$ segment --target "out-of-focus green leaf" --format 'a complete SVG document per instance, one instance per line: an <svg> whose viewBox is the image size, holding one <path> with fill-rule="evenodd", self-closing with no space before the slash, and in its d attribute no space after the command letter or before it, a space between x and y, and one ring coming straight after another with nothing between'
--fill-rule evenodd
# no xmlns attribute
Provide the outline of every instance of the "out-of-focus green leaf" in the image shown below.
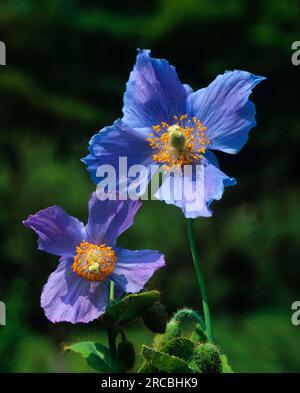
<svg viewBox="0 0 300 393"><path fill-rule="evenodd" d="M11 92L25 99L37 108L41 108L57 116L67 119L71 119L85 123L98 120L102 115L100 108L95 108L90 104L81 100L76 99L72 97L68 97L60 95L42 88L35 83L32 77L29 77L25 74L16 70L8 70L3 77L0 73L0 86L3 92L9 93Z"/></svg>

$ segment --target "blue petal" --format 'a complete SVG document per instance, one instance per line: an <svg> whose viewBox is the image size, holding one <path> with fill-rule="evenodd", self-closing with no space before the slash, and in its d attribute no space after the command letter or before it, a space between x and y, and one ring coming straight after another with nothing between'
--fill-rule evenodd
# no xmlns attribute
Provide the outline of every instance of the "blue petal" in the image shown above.
<svg viewBox="0 0 300 393"><path fill-rule="evenodd" d="M115 169L117 182L116 188L117 192L122 179L119 178L119 157L127 157L127 164L128 168L138 164L147 167L152 163L152 150L148 141L146 140L150 130L134 130L118 119L112 126L106 127L97 134L93 136L89 144L90 155L81 160L86 164L93 181L98 184L101 179L97 175L97 169L103 165L110 165Z"/></svg>
<svg viewBox="0 0 300 393"><path fill-rule="evenodd" d="M255 116L255 106L248 98L251 93L253 88L261 81L266 78L254 75L248 72L235 70L226 72L222 75L218 75L216 79L206 88L201 89L189 95L187 99L187 111L190 117L196 116L207 129L206 132L207 139L211 141L210 148L233 154L239 152L240 150L247 141L249 131L256 125Z"/></svg>
<svg viewBox="0 0 300 393"><path fill-rule="evenodd" d="M127 200L123 201L117 200L111 200L107 199L101 202L97 197L96 193L93 193L89 203L89 216L86 231L88 235L88 240L94 244L100 244L104 243L107 245L113 246L117 237L130 227L133 225L135 216L142 203L138 200Z"/></svg>
<svg viewBox="0 0 300 393"><path fill-rule="evenodd" d="M172 124L174 120L175 115L180 116L186 112L186 98L188 94L185 87L183 86L178 78L175 68L169 64L166 60L150 58L150 50L140 50L137 56L136 63L127 83L124 98L124 103L123 112L124 116L122 120L132 128L138 128L151 127L158 124L163 121Z"/></svg>
<svg viewBox="0 0 300 393"><path fill-rule="evenodd" d="M186 92L187 96L193 92L193 88L188 84L183 84L183 86Z"/></svg>
<svg viewBox="0 0 300 393"><path fill-rule="evenodd" d="M205 155L205 159L215 166L215 167L219 168L219 164L218 160L216 156L212 151L208 150L206 150Z"/></svg>
<svg viewBox="0 0 300 393"><path fill-rule="evenodd" d="M94 282L89 281L81 277L72 271L71 267L74 259L62 258L55 272L52 273L43 289L41 297L41 305L44 310L47 317L53 323L58 322L83 323L87 323L97 318L104 313L109 303L109 280ZM115 292L116 298L120 296L123 291L117 286Z"/></svg>
<svg viewBox="0 0 300 393"><path fill-rule="evenodd" d="M157 251L153 250L143 250L133 251L119 248L116 252L117 258L117 263L114 271L111 277L126 293L134 293L138 292L144 288L144 286L157 270L165 265L164 256Z"/></svg>
<svg viewBox="0 0 300 393"><path fill-rule="evenodd" d="M228 176L218 169L216 157L212 153L206 155L206 159L203 160L203 164L198 165L201 175L196 179L196 166L193 167L193 172L192 176L181 176L178 174L166 173L162 185L156 193L155 197L166 202L168 204L172 204L182 209L183 212L186 218L211 217L212 213L210 206L213 201L221 199L224 191L225 187L235 185L236 183L235 179ZM208 161L209 157L213 162Z"/></svg>
<svg viewBox="0 0 300 393"><path fill-rule="evenodd" d="M33 229L39 237L38 242L38 248L49 253L60 256L74 256L76 253L76 247L84 240L86 240L87 236L84 226L78 219L68 215L63 209L58 206L53 206L40 211L33 215L30 215L27 220L23 221L23 224L27 227Z"/></svg>

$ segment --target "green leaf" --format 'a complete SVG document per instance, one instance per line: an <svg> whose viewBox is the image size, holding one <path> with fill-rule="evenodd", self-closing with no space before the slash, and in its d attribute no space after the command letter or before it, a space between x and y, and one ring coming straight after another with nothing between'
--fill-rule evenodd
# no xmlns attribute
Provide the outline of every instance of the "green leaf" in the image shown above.
<svg viewBox="0 0 300 393"><path fill-rule="evenodd" d="M151 364L146 361L144 361L144 362L137 372L140 373L158 373L156 372L160 371Z"/></svg>
<svg viewBox="0 0 300 393"><path fill-rule="evenodd" d="M143 312L149 308L159 299L160 295L158 291L153 290L153 291L144 292L136 294L131 294L126 296L120 300L116 302L107 308L106 312L103 317L103 320L106 325L113 325L130 322L136 318L136 317L141 316Z"/></svg>
<svg viewBox="0 0 300 393"><path fill-rule="evenodd" d="M161 351L187 361L190 359L193 354L194 345L192 341L189 339L185 337L179 337L172 339L165 344L161 349Z"/></svg>
<svg viewBox="0 0 300 393"><path fill-rule="evenodd" d="M66 345L63 349L68 350L77 353L87 360L88 365L94 369L100 372L111 372L112 370L110 364L110 358L108 349L104 346L98 343L88 341L84 342L80 342L70 345Z"/></svg>
<svg viewBox="0 0 300 393"><path fill-rule="evenodd" d="M112 372L112 370L111 366L98 356L92 353L88 356L87 361L88 365L92 368L100 372L104 372L102 373L108 372Z"/></svg>
<svg viewBox="0 0 300 393"><path fill-rule="evenodd" d="M228 363L228 360L226 355L222 354L220 357L221 358L222 368L222 372L225 373L233 373L233 371L231 367Z"/></svg>
<svg viewBox="0 0 300 393"><path fill-rule="evenodd" d="M179 358L154 349L143 344L142 349L143 355L147 362L151 364L158 369L164 372L184 372L188 373L192 372L187 363L183 360Z"/></svg>

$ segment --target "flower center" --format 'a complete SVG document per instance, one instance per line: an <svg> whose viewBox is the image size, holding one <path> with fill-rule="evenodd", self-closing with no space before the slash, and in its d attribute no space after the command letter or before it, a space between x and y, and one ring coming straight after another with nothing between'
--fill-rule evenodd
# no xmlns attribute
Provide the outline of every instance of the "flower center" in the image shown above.
<svg viewBox="0 0 300 393"><path fill-rule="evenodd" d="M82 241L80 245L76 249L76 255L74 258L74 262L71 268L75 272L79 275L90 281L101 281L105 279L112 274L116 263L116 258L115 253L111 247L108 247L104 244L99 246Z"/></svg>
<svg viewBox="0 0 300 393"><path fill-rule="evenodd" d="M161 124L153 126L152 128L154 132L150 134L150 138L148 138L150 145L154 151L153 155L153 159L157 162L163 165L166 170L170 170L171 168L191 164L195 161L203 158L207 145L211 142L206 139L205 133L206 129L196 117L189 119L187 115L185 114L179 117L174 116L174 124L171 125L165 122L161 122Z"/></svg>

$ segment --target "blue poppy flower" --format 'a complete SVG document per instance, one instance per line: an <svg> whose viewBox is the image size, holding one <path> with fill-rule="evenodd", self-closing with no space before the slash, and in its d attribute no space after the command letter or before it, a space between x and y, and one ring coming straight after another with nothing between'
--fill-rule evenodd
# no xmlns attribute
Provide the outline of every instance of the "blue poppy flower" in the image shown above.
<svg viewBox="0 0 300 393"><path fill-rule="evenodd" d="M75 323L82 322L87 323L97 318L104 313L109 303L110 280L115 281L115 298L119 297L125 292L139 292L157 269L165 265L164 256L155 250L146 250L132 251L117 247L116 239L133 224L134 217L141 205L141 201L109 201L99 201L94 192L89 202L89 213L88 222L86 226L76 218L69 216L60 206L53 206L31 215L23 222L25 226L34 230L38 236L38 249L61 257L57 269L52 273L43 289L41 297L41 304L48 319L53 322L68 322Z"/></svg>
<svg viewBox="0 0 300 393"><path fill-rule="evenodd" d="M100 183L96 168L109 164L119 171L119 156L127 157L128 166L141 164L148 168L154 164L163 168L165 173L163 183L157 193L156 197L181 208L187 218L210 217L212 213L210 206L213 201L221 198L225 187L235 185L235 179L226 175L220 170L217 159L212 150L218 150L231 154L238 153L247 141L249 132L256 124L254 104L248 99L255 85L266 78L241 70L227 71L219 76L207 87L194 92L190 86L181 83L174 68L166 60L151 58L149 50L139 50L136 63L127 83L124 98L123 117L110 126L103 129L90 140L89 147L90 154L83 159L95 183ZM203 196L190 205L188 197L178 198L176 192L182 187L183 177L178 175L178 168L182 169L186 166L200 166L204 169L199 193ZM190 176L186 176L187 188L193 191L197 179L194 170ZM171 184L169 195L163 192L164 184ZM148 182L152 174L149 169L147 175ZM129 185L135 181L129 179Z"/></svg>

